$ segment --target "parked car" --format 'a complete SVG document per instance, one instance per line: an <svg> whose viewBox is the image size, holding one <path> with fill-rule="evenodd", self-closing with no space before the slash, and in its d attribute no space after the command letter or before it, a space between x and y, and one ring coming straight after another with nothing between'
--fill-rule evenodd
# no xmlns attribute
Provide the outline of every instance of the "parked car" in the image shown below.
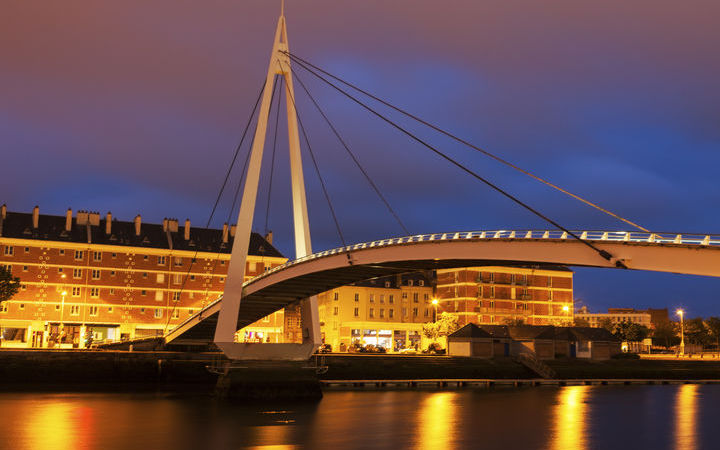
<svg viewBox="0 0 720 450"><path fill-rule="evenodd" d="M441 355L442 355L446 354L446 350L441 347L440 344L436 343L431 343L426 350L423 351L424 354Z"/></svg>
<svg viewBox="0 0 720 450"><path fill-rule="evenodd" d="M332 351L332 346L329 344L323 344L318 348L317 352L320 353L331 353Z"/></svg>

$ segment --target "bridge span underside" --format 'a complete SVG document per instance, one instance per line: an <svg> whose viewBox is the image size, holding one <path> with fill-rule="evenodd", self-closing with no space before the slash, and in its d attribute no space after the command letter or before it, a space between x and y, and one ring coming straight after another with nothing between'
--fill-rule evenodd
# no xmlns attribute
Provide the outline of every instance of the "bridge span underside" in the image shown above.
<svg viewBox="0 0 720 450"><path fill-rule="evenodd" d="M631 269L713 276L720 276L720 245L690 244L659 240L589 240L594 246L611 254L614 258L608 261L582 242L564 238L509 238L461 236L457 232L453 237L413 241L409 238L357 245L311 255L276 268L245 283L237 325L238 330L294 302L340 286L373 278L422 270L493 265L512 266L577 266L615 268L618 259ZM166 334L166 342L177 344L206 344L212 341L222 300L217 300Z"/></svg>

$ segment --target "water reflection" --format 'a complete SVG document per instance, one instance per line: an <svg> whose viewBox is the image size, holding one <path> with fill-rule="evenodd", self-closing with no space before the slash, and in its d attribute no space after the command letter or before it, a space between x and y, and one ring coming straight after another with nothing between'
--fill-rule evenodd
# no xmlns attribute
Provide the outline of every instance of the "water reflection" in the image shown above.
<svg viewBox="0 0 720 450"><path fill-rule="evenodd" d="M570 386L561 389L558 393L557 403L554 408L553 415L553 430L551 448L561 450L573 449L576 450L582 450L588 448L587 441L588 407L586 400L592 387L588 386Z"/></svg>
<svg viewBox="0 0 720 450"><path fill-rule="evenodd" d="M686 384L679 387L676 395L675 408L675 448L678 450L693 450L698 448L696 439L697 429L698 390L699 386L694 384Z"/></svg>
<svg viewBox="0 0 720 450"><path fill-rule="evenodd" d="M416 448L421 449L452 449L456 447L457 443L455 439L456 415L456 404L458 392L437 392L428 395L420 405L418 420L418 440Z"/></svg>

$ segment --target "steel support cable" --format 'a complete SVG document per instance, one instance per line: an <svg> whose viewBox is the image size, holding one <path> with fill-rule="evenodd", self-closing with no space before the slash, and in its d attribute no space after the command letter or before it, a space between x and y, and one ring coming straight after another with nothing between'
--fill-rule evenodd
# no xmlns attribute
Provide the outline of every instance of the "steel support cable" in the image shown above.
<svg viewBox="0 0 720 450"><path fill-rule="evenodd" d="M361 164L355 155L350 149L335 127L331 122L318 103L309 91L309 90L300 78L297 73L294 73L295 77L316 108L347 152L373 189L404 232L407 236L411 234L400 219L378 187L373 181Z"/></svg>
<svg viewBox="0 0 720 450"><path fill-rule="evenodd" d="M324 181L322 177L315 157L310 144L309 139L304 126L298 112L297 106L294 97L290 91L288 83L285 83L286 89L286 96L290 98L296 113L297 120L304 137L309 152L317 175L327 202L339 236L343 247L347 247L347 245L341 230L335 211L333 207ZM281 67L285 67L279 59L278 62ZM350 256L348 252L348 260L350 260Z"/></svg>
<svg viewBox="0 0 720 450"><path fill-rule="evenodd" d="M574 233L509 193L460 163L394 122L334 84L319 74L310 69L301 62L295 62L312 74L376 116L414 140L432 151L439 156L485 184L519 205L536 215L595 251L606 260L612 260L612 255L606 251L598 248L592 244L582 239ZM627 268L620 260L616 262L617 267Z"/></svg>
<svg viewBox="0 0 720 450"><path fill-rule="evenodd" d="M461 138L409 112L386 101L361 88L330 73L300 57L288 52L283 52L299 64L303 63L355 90L412 119L456 141L481 153L536 180L573 198L612 217L645 232L651 231L598 205L558 186L553 183L534 174L496 155Z"/></svg>
<svg viewBox="0 0 720 450"><path fill-rule="evenodd" d="M206 229L209 228L218 206L223 193L226 187L238 156L258 107L265 88L265 82L263 82L245 127L238 145L237 145L227 172L225 176L205 226ZM181 293L184 289L197 256L199 249L196 249L186 272L179 292ZM173 314L176 308L177 302L175 302L171 310L163 330L164 335L166 332ZM247 165L247 157L244 165Z"/></svg>
<svg viewBox="0 0 720 450"><path fill-rule="evenodd" d="M275 161L277 138L279 125L280 107L282 92L282 87L281 87L278 94L277 100L275 124L272 155L271 160L271 167L268 186L267 203L264 230L266 236L268 233L268 228L269 214L271 203L271 195ZM282 85L284 77L279 77L279 83Z"/></svg>

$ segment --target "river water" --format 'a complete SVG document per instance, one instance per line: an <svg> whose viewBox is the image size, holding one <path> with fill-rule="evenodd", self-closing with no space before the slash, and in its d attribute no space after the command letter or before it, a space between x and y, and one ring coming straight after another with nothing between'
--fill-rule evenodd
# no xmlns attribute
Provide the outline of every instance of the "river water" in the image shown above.
<svg viewBox="0 0 720 450"><path fill-rule="evenodd" d="M462 448L495 449L702 449L720 448L720 385L667 385L663 386L582 386L443 391L328 391L320 402L312 404L226 404L204 397L184 397L150 394L0 394L0 448L56 450L69 449L232 449L245 448L268 449L381 449L388 448L449 449Z"/></svg>

